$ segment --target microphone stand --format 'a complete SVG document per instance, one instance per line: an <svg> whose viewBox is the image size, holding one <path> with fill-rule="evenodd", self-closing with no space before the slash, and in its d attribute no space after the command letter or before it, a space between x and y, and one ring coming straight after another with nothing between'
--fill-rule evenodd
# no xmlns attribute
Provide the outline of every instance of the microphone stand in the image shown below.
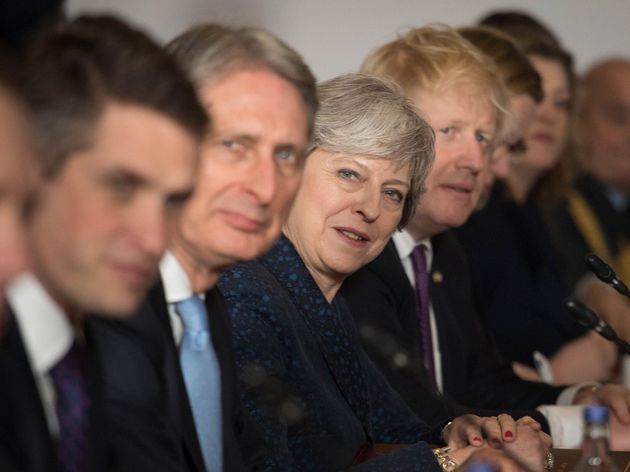
<svg viewBox="0 0 630 472"><path fill-rule="evenodd" d="M630 299L630 291L625 283L621 280L610 266L595 254L589 254L584 257L585 262L593 274L601 281L609 285L619 293Z"/></svg>
<svg viewBox="0 0 630 472"><path fill-rule="evenodd" d="M606 323L593 311L588 308L580 302L572 298L568 298L563 303L563 307L566 312L574 318L577 323L586 328L593 330L606 339L616 344L620 350L626 354L630 354L630 344L619 338L613 328Z"/></svg>

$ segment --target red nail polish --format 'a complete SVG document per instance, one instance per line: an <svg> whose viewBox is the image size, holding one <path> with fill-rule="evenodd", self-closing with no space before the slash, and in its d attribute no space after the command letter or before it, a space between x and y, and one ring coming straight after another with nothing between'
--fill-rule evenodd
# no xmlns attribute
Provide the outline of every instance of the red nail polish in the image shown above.
<svg viewBox="0 0 630 472"><path fill-rule="evenodd" d="M482 441L482 439L480 437L476 436L474 437L473 437L472 441L476 443L481 443Z"/></svg>
<svg viewBox="0 0 630 472"><path fill-rule="evenodd" d="M501 443L499 439L493 438L492 441L493 446L498 447L499 447Z"/></svg>
<svg viewBox="0 0 630 472"><path fill-rule="evenodd" d="M506 439L510 439L513 438L513 433L511 431L507 431L504 435L504 436Z"/></svg>

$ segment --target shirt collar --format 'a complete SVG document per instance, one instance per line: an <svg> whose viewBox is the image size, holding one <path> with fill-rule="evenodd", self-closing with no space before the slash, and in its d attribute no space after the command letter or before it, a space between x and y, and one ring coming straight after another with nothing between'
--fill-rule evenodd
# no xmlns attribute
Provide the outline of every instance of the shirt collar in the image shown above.
<svg viewBox="0 0 630 472"><path fill-rule="evenodd" d="M160 272L164 288L165 295L167 303L172 304L184 300L193 296L192 288L188 277L185 271L175 256L169 250L164 255L160 265Z"/></svg>
<svg viewBox="0 0 630 472"><path fill-rule="evenodd" d="M7 290L7 297L13 312L17 320L28 357L34 371L40 374L46 374L54 365L58 363L69 350L75 337L73 327L64 312L50 296L34 275L26 273L13 280Z"/></svg>
<svg viewBox="0 0 630 472"><path fill-rule="evenodd" d="M427 265L427 270L431 270L433 255L432 244L430 238L426 238L416 242L411 235L405 230L397 231L393 234L392 238L400 259L404 261L405 259L410 258L411 254L416 246L422 244L425 248L425 254Z"/></svg>

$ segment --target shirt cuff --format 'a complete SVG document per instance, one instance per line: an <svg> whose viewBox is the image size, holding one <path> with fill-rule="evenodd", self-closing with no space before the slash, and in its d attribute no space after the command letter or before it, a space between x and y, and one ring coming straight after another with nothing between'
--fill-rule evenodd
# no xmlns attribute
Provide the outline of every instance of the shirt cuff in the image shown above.
<svg viewBox="0 0 630 472"><path fill-rule="evenodd" d="M587 387L601 387L601 384L596 382L582 382L566 388L561 392L556 401L556 405L560 406L564 406L573 405L574 400L575 396L580 389Z"/></svg>
<svg viewBox="0 0 630 472"><path fill-rule="evenodd" d="M579 448L583 439L583 406L578 405L572 406L542 405L537 408L545 417L549 424L552 439L554 448Z"/></svg>

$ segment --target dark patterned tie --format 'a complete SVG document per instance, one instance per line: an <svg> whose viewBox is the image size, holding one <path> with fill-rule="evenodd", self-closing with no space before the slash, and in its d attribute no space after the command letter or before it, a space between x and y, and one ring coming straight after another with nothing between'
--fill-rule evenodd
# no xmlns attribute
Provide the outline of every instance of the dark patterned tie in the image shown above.
<svg viewBox="0 0 630 472"><path fill-rule="evenodd" d="M89 418L90 400L88 392L86 376L86 357L84 348L75 342L67 353L50 371L57 397L56 410L59 426L58 456L61 467L64 472L78 472L86 470L87 444L87 438L89 427Z"/></svg>
<svg viewBox="0 0 630 472"><path fill-rule="evenodd" d="M418 314L421 332L424 365L429 375L434 387L436 387L436 379L430 320L429 305L430 301L429 296L429 274L427 268L425 250L425 246L421 244L415 247L411 255L415 276L415 289L416 293Z"/></svg>

